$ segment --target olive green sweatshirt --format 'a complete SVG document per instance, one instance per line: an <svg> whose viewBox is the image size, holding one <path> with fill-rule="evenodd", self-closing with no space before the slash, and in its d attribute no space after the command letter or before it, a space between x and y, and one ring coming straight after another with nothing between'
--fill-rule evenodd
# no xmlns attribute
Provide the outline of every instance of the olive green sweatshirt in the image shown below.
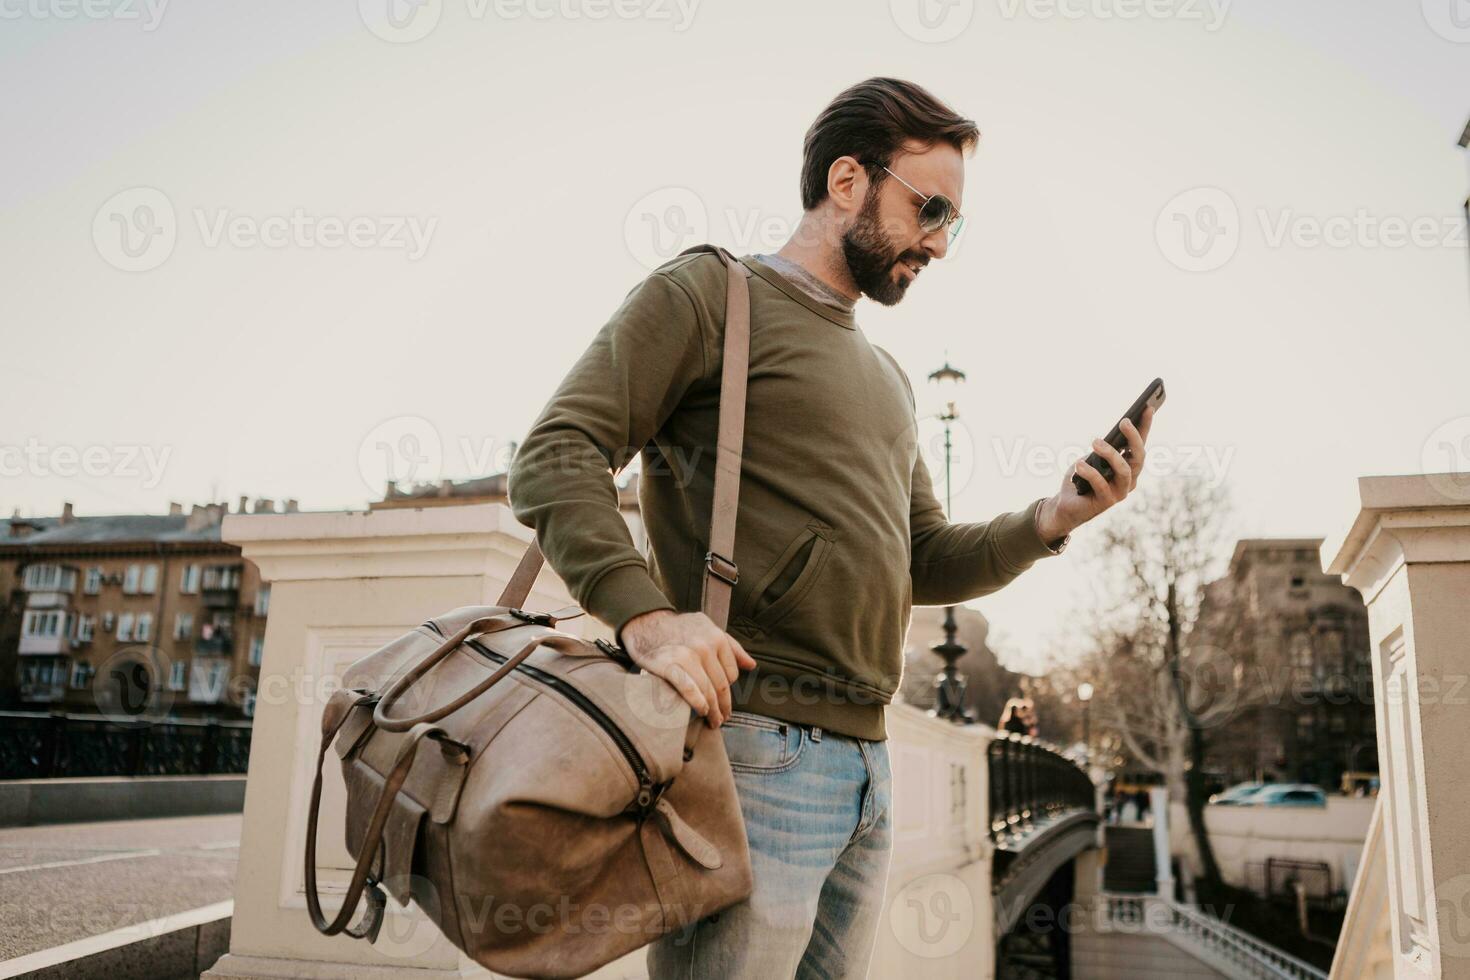
<svg viewBox="0 0 1470 980"><path fill-rule="evenodd" d="M745 434L734 560L739 568L727 629L759 664L734 683L735 708L862 738L885 739L884 708L899 686L912 605L955 604L993 592L1051 551L1036 531L1039 501L981 523L948 523L918 448L914 396L909 380L892 356L869 341L850 314L815 300L763 262L749 255L740 260L750 271L751 332ZM515 454L507 488L515 518L535 530L544 555L583 608L618 631L633 617L655 609L699 610L709 532L723 345L726 269L717 255L706 251L671 259L635 287L566 375ZM612 473L638 453L643 459L638 495L651 553L640 554L621 513Z"/></svg>

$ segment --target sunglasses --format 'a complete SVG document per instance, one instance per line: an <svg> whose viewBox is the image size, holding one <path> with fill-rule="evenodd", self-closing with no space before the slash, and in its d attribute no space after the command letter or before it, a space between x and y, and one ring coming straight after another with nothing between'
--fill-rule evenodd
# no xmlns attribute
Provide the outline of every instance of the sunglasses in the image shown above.
<svg viewBox="0 0 1470 980"><path fill-rule="evenodd" d="M897 180L922 200L919 210L918 221L920 228L927 234L935 232L942 228L948 228L948 242L953 243L963 226L964 219L952 202L943 195L926 195L884 165L882 169Z"/></svg>

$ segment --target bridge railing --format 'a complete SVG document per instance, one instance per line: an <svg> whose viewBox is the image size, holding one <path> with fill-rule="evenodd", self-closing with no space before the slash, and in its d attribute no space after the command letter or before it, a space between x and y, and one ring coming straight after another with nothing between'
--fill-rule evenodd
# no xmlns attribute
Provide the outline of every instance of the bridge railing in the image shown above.
<svg viewBox="0 0 1470 980"><path fill-rule="evenodd" d="M998 732L988 748L990 821L989 830L992 841L1023 834L1044 819L1069 810L1094 810L1096 806L1095 786L1084 770L1050 744L1027 736Z"/></svg>
<svg viewBox="0 0 1470 980"><path fill-rule="evenodd" d="M1327 980L1326 973L1217 918L1159 896L1104 893L1100 896L1106 931L1119 933L1144 932L1161 936L1232 980Z"/></svg>
<svg viewBox="0 0 1470 980"><path fill-rule="evenodd" d="M246 772L252 731L251 723L176 719L124 721L101 716L56 713L52 714L0 711L0 780L66 777L238 774Z"/></svg>

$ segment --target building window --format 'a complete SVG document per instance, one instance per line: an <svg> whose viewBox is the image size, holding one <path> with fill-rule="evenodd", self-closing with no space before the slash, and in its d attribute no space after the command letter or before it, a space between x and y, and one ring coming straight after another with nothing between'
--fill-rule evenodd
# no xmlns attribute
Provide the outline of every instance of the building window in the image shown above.
<svg viewBox="0 0 1470 980"><path fill-rule="evenodd" d="M103 580L103 573L101 568L97 566L93 566L87 569L84 585L84 592L88 595L96 595L100 593Z"/></svg>
<svg viewBox="0 0 1470 980"><path fill-rule="evenodd" d="M1310 637L1304 632L1293 632L1289 639L1289 653L1292 666L1300 668L1311 668L1313 664L1312 646Z"/></svg>
<svg viewBox="0 0 1470 980"><path fill-rule="evenodd" d="M55 592L55 591L74 592L76 583L76 570L58 565L46 564L29 565L24 572L23 581L24 588L28 591Z"/></svg>
<svg viewBox="0 0 1470 980"><path fill-rule="evenodd" d="M88 663L79 661L74 663L71 675L71 688L78 689L86 687L91 682L96 670Z"/></svg>
<svg viewBox="0 0 1470 980"><path fill-rule="evenodd" d="M141 565L133 564L127 567L124 580L123 590L125 594L137 594L141 575Z"/></svg>
<svg viewBox="0 0 1470 980"><path fill-rule="evenodd" d="M198 592L200 581L200 565L192 564L184 567L181 574L180 592L184 594L194 594Z"/></svg>
<svg viewBox="0 0 1470 980"><path fill-rule="evenodd" d="M150 564L143 567L140 591L144 594L154 594L157 589L159 567L155 564Z"/></svg>
<svg viewBox="0 0 1470 980"><path fill-rule="evenodd" d="M22 632L27 636L53 637L58 635L61 627L61 619L59 611L31 611L26 613Z"/></svg>
<svg viewBox="0 0 1470 980"><path fill-rule="evenodd" d="M211 591L238 590L240 582L240 566L212 566L204 570L202 580L203 589Z"/></svg>
<svg viewBox="0 0 1470 980"><path fill-rule="evenodd" d="M1344 636L1340 630L1332 629L1319 634L1317 640L1318 647L1322 652L1322 659L1336 668L1339 667L1347 673L1352 665L1344 658Z"/></svg>
<svg viewBox="0 0 1470 980"><path fill-rule="evenodd" d="M259 667L262 661L263 651L263 637L258 635L253 637L250 644L248 661L250 666Z"/></svg>
<svg viewBox="0 0 1470 980"><path fill-rule="evenodd" d="M268 615L270 596L270 586L267 584L262 584L256 594L254 610L255 615L259 617L264 617Z"/></svg>
<svg viewBox="0 0 1470 980"><path fill-rule="evenodd" d="M130 641L133 639L134 617L133 613L124 613L119 617L116 635L117 639L121 641Z"/></svg>
<svg viewBox="0 0 1470 980"><path fill-rule="evenodd" d="M256 692L252 690L248 690L244 694L242 701L242 711L245 717L249 718L253 718L256 702Z"/></svg>
<svg viewBox="0 0 1470 980"><path fill-rule="evenodd" d="M184 689L186 681L187 664L183 661L175 661L171 664L168 682L169 690L176 691L180 691Z"/></svg>
<svg viewBox="0 0 1470 980"><path fill-rule="evenodd" d="M1312 713L1308 712L1298 715L1296 719L1298 738L1310 740L1312 737L1315 729L1316 719Z"/></svg>
<svg viewBox="0 0 1470 980"><path fill-rule="evenodd" d="M151 639L152 613L142 613L137 615L134 639L141 642L145 642Z"/></svg>
<svg viewBox="0 0 1470 980"><path fill-rule="evenodd" d="M76 639L80 642L89 642L93 639L95 626L95 616L84 614L78 619L77 626Z"/></svg>
<svg viewBox="0 0 1470 980"><path fill-rule="evenodd" d="M193 614L188 612L180 612L176 616L173 638L176 640L186 640L192 637L193 629Z"/></svg>

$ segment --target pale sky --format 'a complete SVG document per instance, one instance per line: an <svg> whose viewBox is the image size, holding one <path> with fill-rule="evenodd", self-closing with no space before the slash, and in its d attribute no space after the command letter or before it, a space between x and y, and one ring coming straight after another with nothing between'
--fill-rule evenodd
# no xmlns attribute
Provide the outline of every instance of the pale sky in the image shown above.
<svg viewBox="0 0 1470 980"><path fill-rule="evenodd" d="M982 520L1056 490L1064 466L1052 460L1103 433L1150 378L1163 376L1170 392L1151 444L1157 464L1195 460L1228 483L1246 536L1326 536L1355 514L1357 475L1470 469L1470 260L1461 208L1470 179L1456 140L1470 115L1470 27L1461 0L882 0L785 3L720 0L367 0L354 4L0 0L0 259L4 332L0 506L26 515L165 512L169 502L298 497L303 510L361 508L381 494L386 444L423 479L493 473L586 343L651 264L703 239L743 253L775 250L797 218L801 137L815 114L845 85L877 73L914 79L978 121L984 137L967 170L965 235L950 258L932 265L895 309L862 301L858 324L909 371L925 413L941 407L923 378L945 358L966 371L953 519ZM1027 667L1075 617L1088 569L1074 554L1044 561L1003 592L974 604L991 618L1002 659Z"/></svg>

